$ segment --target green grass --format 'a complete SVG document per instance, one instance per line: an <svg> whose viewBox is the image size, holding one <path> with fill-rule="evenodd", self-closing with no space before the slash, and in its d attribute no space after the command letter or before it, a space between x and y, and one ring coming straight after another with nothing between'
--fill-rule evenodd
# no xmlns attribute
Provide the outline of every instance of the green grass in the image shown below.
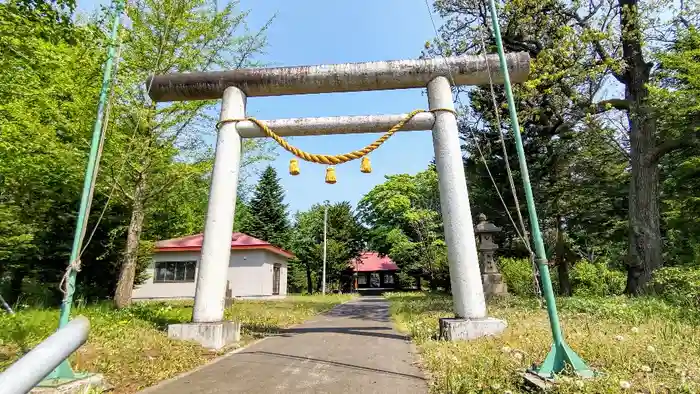
<svg viewBox="0 0 700 394"><path fill-rule="evenodd" d="M137 303L126 309L117 311L107 304L74 308L73 315L83 315L89 318L92 325L88 342L71 357L71 364L77 371L98 372L104 374L107 382L115 387L115 393L132 393L203 364L221 354L208 351L193 343L167 339L166 328L168 324L190 321L192 313L192 302L148 302ZM239 321L243 324L241 345L289 326L300 323L312 316L328 310L338 304L352 297L348 295L328 295L324 296L290 296L285 299L265 301L237 300L226 311L226 318ZM51 334L57 327L58 313L57 309L27 309L12 315L0 314L0 371L6 368L24 353Z"/></svg>
<svg viewBox="0 0 700 394"><path fill-rule="evenodd" d="M604 375L590 380L563 378L556 389L561 393L700 393L700 312L676 307L654 298L627 299L623 297L601 298L573 298L557 299L564 334L568 343L590 366ZM522 392L518 373L535 363L541 363L551 345L551 336L546 311L539 308L536 300L509 297L489 302L489 314L507 321L509 326L501 336L470 341L450 342L435 340L438 330L438 317L451 317L451 301L450 297L415 293L409 294L393 293L389 295L392 316L399 329L410 334L420 350L422 362L430 378L432 393L513 393Z"/></svg>

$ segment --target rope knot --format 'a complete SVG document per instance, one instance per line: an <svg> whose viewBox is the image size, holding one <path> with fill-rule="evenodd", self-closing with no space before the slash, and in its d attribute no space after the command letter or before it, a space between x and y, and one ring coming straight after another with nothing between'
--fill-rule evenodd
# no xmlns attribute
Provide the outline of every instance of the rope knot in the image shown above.
<svg viewBox="0 0 700 394"><path fill-rule="evenodd" d="M250 119L242 118L234 118L230 119L224 119L217 122L215 127L218 131L223 125L230 123L237 123L242 121L249 120Z"/></svg>
<svg viewBox="0 0 700 394"><path fill-rule="evenodd" d="M69 263L59 284L59 288L65 296L69 291L68 286L70 276L72 271L79 272L81 271L81 262L80 258L76 258L78 259L73 260Z"/></svg>

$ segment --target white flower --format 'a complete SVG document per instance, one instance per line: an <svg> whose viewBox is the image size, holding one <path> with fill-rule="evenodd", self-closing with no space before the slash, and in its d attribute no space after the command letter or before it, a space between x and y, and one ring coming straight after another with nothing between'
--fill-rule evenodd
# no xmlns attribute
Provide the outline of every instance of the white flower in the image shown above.
<svg viewBox="0 0 700 394"><path fill-rule="evenodd" d="M509 353L511 352L511 348L507 346L503 346L505 347L501 347L503 348L501 349L503 353Z"/></svg>
<svg viewBox="0 0 700 394"><path fill-rule="evenodd" d="M648 365L644 365L640 367L641 371L646 372L651 372L651 368Z"/></svg>
<svg viewBox="0 0 700 394"><path fill-rule="evenodd" d="M490 387L495 390L499 390L501 388L500 384L494 384Z"/></svg>
<svg viewBox="0 0 700 394"><path fill-rule="evenodd" d="M651 352L655 352L655 348L651 345L650 345L648 346L647 347L647 351Z"/></svg>
<svg viewBox="0 0 700 394"><path fill-rule="evenodd" d="M623 341L624 339L624 337L622 335L618 335L613 338L618 341Z"/></svg>
<svg viewBox="0 0 700 394"><path fill-rule="evenodd" d="M631 331L634 333L638 333L639 332L639 328L637 327L632 327Z"/></svg>
<svg viewBox="0 0 700 394"><path fill-rule="evenodd" d="M515 352L513 355L514 358L519 361L523 359L523 354L519 352Z"/></svg>
<svg viewBox="0 0 700 394"><path fill-rule="evenodd" d="M627 381L620 381L620 387L623 389L627 389L631 388L631 383Z"/></svg>
<svg viewBox="0 0 700 394"><path fill-rule="evenodd" d="M575 383L578 388L583 388L584 384L585 383L581 380L577 380Z"/></svg>

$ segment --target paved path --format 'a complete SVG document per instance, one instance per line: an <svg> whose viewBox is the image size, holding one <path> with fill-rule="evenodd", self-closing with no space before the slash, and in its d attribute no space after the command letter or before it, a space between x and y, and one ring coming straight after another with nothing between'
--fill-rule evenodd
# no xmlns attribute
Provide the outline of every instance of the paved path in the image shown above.
<svg viewBox="0 0 700 394"><path fill-rule="evenodd" d="M393 330L389 317L387 301L380 297L362 297L351 302L337 306L331 311L294 328L286 329L280 334L257 343L242 351L176 380L171 381L145 391L144 394L227 393L269 394L276 393L378 393L422 394L427 393L427 385L420 370L415 366L411 343L403 336Z"/></svg>

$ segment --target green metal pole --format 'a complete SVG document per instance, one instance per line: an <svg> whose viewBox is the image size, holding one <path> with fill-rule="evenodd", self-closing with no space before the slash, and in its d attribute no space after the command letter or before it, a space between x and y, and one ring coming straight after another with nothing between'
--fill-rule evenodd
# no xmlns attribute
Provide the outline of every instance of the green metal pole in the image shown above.
<svg viewBox="0 0 700 394"><path fill-rule="evenodd" d="M73 297L75 291L77 271L72 267L73 263L79 259L87 224L92 192L94 188L101 136L103 130L102 121L112 78L112 72L115 53L115 44L117 40L122 11L124 6L122 0L113 0L112 4L114 13L112 23L110 42L108 47L107 56L103 69L103 76L101 89L99 97L96 118L94 124L88 161L85 172L85 176L72 248L69 263L69 273L67 278L66 291L61 306L59 321L59 328L64 327L69 321ZM66 379L71 380L77 377L66 358L46 379Z"/></svg>
<svg viewBox="0 0 700 394"><path fill-rule="evenodd" d="M545 250L533 197L522 139L503 47L495 0L489 0L490 11L493 31L500 63L500 68L503 75L508 108L515 141L525 194L538 267L539 267L553 339L553 346L542 365L534 372L545 378L552 378L563 370L567 364L571 365L576 373L585 377L591 377L595 374L585 363L564 341L559 321Z"/></svg>

